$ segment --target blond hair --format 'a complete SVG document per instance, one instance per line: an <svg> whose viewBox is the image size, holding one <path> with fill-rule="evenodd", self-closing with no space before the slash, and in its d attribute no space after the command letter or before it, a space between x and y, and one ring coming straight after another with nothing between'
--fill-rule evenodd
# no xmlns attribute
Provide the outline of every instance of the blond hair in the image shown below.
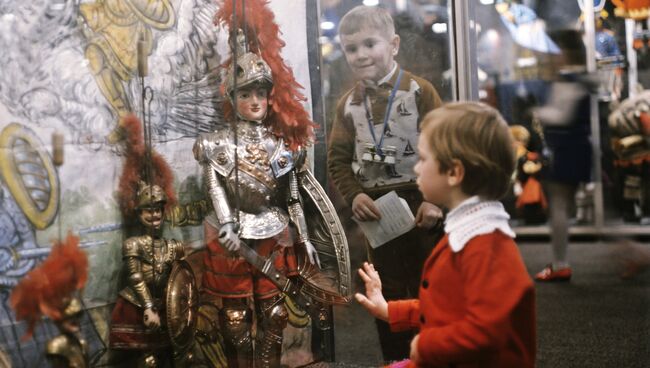
<svg viewBox="0 0 650 368"><path fill-rule="evenodd" d="M478 195L484 199L493 200L499 199L505 195L511 183L511 176L515 169L515 157L512 147L512 138L507 124L498 111L486 104L475 102L459 102L445 105L428 113L424 118L422 124L422 134L439 164L441 173L453 168L454 160L458 160L463 164L465 171L461 189L466 195Z"/></svg>
<svg viewBox="0 0 650 368"><path fill-rule="evenodd" d="M379 30L388 38L395 36L395 28L393 19L389 12L385 9L380 7L370 7L361 5L354 8L345 14L341 20L338 29L339 35L348 35L356 33L368 28Z"/></svg>

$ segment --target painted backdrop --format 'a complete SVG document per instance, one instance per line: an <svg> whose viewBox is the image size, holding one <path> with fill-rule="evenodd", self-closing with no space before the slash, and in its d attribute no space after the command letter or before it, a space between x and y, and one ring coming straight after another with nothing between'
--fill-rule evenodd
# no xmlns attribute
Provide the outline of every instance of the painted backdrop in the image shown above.
<svg viewBox="0 0 650 368"><path fill-rule="evenodd" d="M35 367L44 365L44 342L58 332L47 322L38 327L35 339L18 344L25 328L16 322L8 305L8 296L20 278L47 255L52 240L69 230L79 235L89 257L91 270L84 295L85 313L82 332L90 342L94 359L101 362L109 312L117 292L121 263L121 221L115 197L122 161L119 142L121 138L115 130L118 120L130 111L141 112L141 87L137 72L137 43L140 38L149 41L147 48L149 71L144 83L154 91L150 106L154 146L169 162L175 174L175 185L180 203L200 199L200 174L190 150L198 133L211 130L220 120L218 88L220 73L218 66L229 56L225 33L211 23L219 4L214 0L0 0L0 155L0 347L10 358L14 366ZM310 97L306 39L305 0L275 1L270 2L287 44L283 54L305 88L304 94ZM52 163L51 136L55 131L65 136L65 162L59 169ZM169 235L192 244L201 245L201 229L197 227L169 229Z"/></svg>

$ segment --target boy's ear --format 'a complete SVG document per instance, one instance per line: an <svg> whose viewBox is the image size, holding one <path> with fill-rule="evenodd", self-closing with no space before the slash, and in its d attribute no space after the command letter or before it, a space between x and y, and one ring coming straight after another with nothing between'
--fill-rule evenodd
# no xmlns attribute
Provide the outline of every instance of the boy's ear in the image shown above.
<svg viewBox="0 0 650 368"><path fill-rule="evenodd" d="M395 56L398 54L400 42L400 38L399 35L394 35L394 36L390 42L391 45L393 49L392 50L392 55Z"/></svg>
<svg viewBox="0 0 650 368"><path fill-rule="evenodd" d="M460 186L464 178L465 170L463 163L457 159L453 159L451 167L448 169L447 174L448 186Z"/></svg>

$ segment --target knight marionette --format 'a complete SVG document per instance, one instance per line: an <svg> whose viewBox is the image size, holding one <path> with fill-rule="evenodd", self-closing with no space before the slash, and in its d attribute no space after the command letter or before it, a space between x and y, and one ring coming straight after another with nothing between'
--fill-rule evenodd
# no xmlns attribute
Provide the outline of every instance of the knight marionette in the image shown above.
<svg viewBox="0 0 650 368"><path fill-rule="evenodd" d="M132 352L131 364L147 367L160 367L169 365L172 361L179 363L188 356L181 356L187 351L179 351L177 341L173 338L179 335L175 329L179 327L175 321L184 321L183 316L178 314L179 308L174 305L184 298L171 294L180 290L188 296L185 301L199 296L194 292L193 275L190 268L181 260L186 252L180 240L162 238L162 227L165 209L174 198L170 170L165 161L143 144L141 122L131 115L122 121L127 137L127 157L120 183L120 203L125 221L136 218L141 226L141 235L129 237L122 244L122 256L126 270L126 286L120 291L112 314L109 339L110 348ZM190 282L177 285L179 271L191 277L180 277ZM189 323L187 328L194 329L193 323Z"/></svg>
<svg viewBox="0 0 650 368"><path fill-rule="evenodd" d="M47 342L46 349L46 356L52 367L59 368L82 368L89 367L87 345L80 333L79 319L82 312L82 306L79 294L84 287L88 273L88 261L84 252L78 248L79 239L69 234L65 242L55 244L48 258L40 265L28 273L14 289L11 294L10 303L16 314L16 319L28 321L28 328L25 338L31 337L35 327L43 315L51 319L60 331L60 335L54 337Z"/></svg>
<svg viewBox="0 0 650 368"><path fill-rule="evenodd" d="M305 165L305 147L311 143L314 125L300 102L303 98L297 91L298 84L278 52L285 43L278 38L279 30L272 13L261 0L247 0L243 9L241 1L227 1L217 14L216 21L230 27L232 52L224 85L228 100L224 109L232 121L214 132L200 135L194 146L194 156L202 167L208 195L214 209L205 221L205 238L207 245L202 297L220 301L219 325L225 338L229 367L276 367L280 365L283 330L287 324L288 314L284 299L285 293L309 306L302 297L311 292L313 299L328 302L345 302L349 296L349 267L347 247L339 221L331 204ZM335 280L335 285L324 285L314 281L317 276L328 272L333 276L322 279ZM257 330L253 329L253 314L258 317ZM315 233L320 225L320 240ZM235 6L236 19L231 18Z"/></svg>

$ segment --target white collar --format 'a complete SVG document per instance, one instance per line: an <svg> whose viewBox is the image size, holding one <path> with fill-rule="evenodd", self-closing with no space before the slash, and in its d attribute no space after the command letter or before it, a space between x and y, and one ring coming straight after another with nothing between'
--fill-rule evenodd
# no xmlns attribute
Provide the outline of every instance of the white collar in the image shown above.
<svg viewBox="0 0 650 368"><path fill-rule="evenodd" d="M510 216L499 201L490 201L482 200L477 196L473 196L463 201L455 208L449 212L446 218L444 230L448 234L449 244L453 252L460 252L469 241L477 236L487 234L499 230L506 235L515 239L515 233L510 227L508 223Z"/></svg>
<svg viewBox="0 0 650 368"><path fill-rule="evenodd" d="M386 83L391 79L395 72L397 68L397 62L393 61L393 66L390 72L384 77L377 82L377 86L379 86L383 84L384 83Z"/></svg>

